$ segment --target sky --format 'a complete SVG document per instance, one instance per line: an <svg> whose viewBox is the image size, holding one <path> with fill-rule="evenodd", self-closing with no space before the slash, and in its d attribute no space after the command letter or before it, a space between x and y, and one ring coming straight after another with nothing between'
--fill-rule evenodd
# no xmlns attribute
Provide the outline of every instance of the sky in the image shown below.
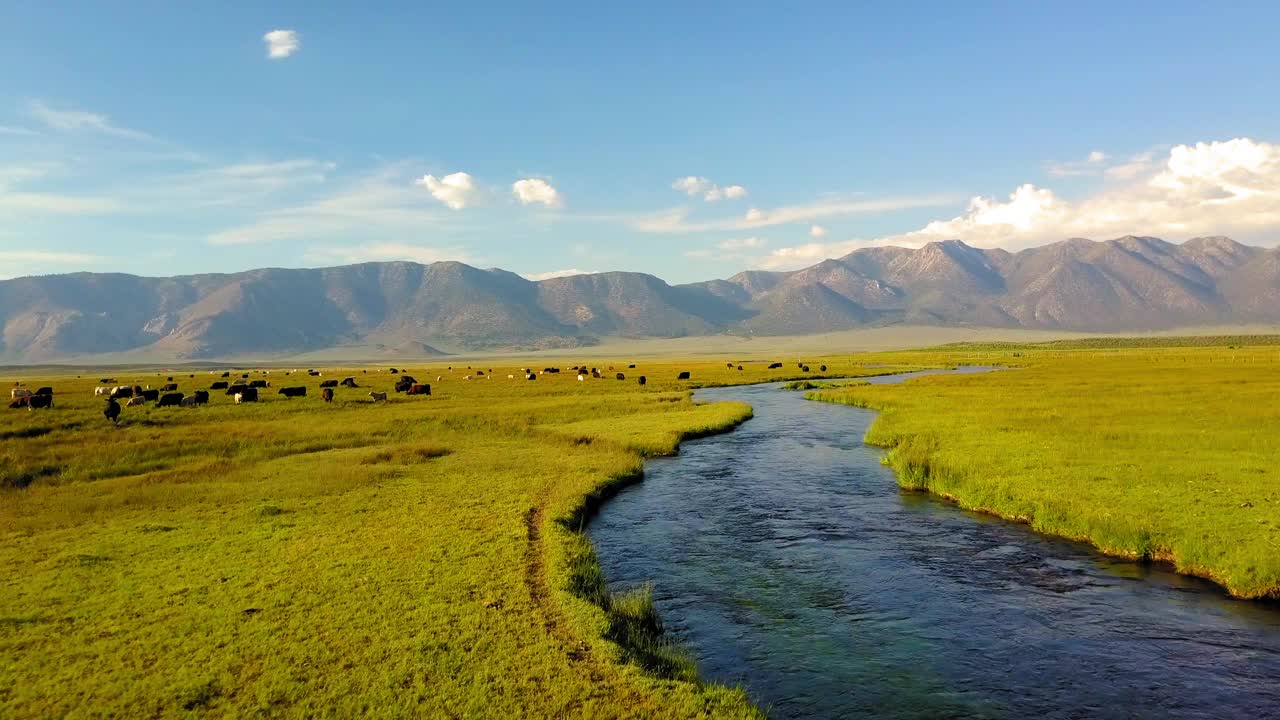
<svg viewBox="0 0 1280 720"><path fill-rule="evenodd" d="M394 260L456 260L531 277L615 270L649 272L674 283L726 277L745 269L793 269L878 244L917 246L944 238L1015 250L1071 237L1158 236L1173 241L1214 234L1268 247L1280 243L1280 3L1239 1L1220 6L1177 2L916 3L380 3L370 7L334 3L0 3L0 277L82 271L167 275Z"/></svg>

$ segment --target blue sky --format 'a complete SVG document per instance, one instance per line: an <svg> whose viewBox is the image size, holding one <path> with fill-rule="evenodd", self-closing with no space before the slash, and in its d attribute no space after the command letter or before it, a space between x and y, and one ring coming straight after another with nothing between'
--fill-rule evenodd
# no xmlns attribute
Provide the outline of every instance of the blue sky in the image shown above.
<svg viewBox="0 0 1280 720"><path fill-rule="evenodd" d="M908 3L892 8L846 3L487 5L406 3L367 10L294 3L195 5L160 3L9 3L0 15L0 272L1 276L87 270L157 275L399 259L456 259L536 276L563 271L637 270L678 283L724 276L748 268L792 268L877 243L914 245L955 236L976 245L1015 249L1072 236L1105 238L1133 232L1181 240L1200 234L1227 234L1259 245L1280 242L1280 59L1274 49L1280 5L1242 2L1218 9L1199 3Z"/></svg>

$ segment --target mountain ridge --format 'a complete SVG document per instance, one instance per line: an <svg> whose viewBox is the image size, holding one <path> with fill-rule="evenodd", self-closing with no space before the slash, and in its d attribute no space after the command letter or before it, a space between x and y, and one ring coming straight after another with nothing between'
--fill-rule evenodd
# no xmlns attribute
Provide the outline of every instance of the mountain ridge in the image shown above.
<svg viewBox="0 0 1280 720"><path fill-rule="evenodd" d="M897 247L864 248L793 271L747 270L725 279L672 285L650 274L622 271L584 274L533 281L499 268L483 269L452 261L423 264L404 261L375 262L310 269L261 268L235 273L211 273L158 277L82 272L0 280L0 361L43 362L98 353L144 352L180 360L262 353L305 352L339 345L372 344L388 348L432 348L440 344L478 350L529 350L590 345L605 336L673 338L722 334L793 335L904 323L1109 332L1154 330L1222 323L1280 322L1280 250L1244 245L1222 236L1198 237L1177 245L1154 237L1128 236L1105 241L1073 238L1016 252L975 248L957 240L934 242L917 249Z"/></svg>

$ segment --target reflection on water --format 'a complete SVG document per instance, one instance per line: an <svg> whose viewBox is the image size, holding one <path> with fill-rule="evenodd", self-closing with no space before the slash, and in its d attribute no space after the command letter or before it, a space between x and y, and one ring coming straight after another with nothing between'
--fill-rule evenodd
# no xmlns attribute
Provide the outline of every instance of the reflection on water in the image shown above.
<svg viewBox="0 0 1280 720"><path fill-rule="evenodd" d="M756 417L732 433L684 443L678 457L649 461L645 480L608 503L589 529L607 576L617 588L653 581L656 601L668 628L695 653L705 678L742 686L774 717L962 717L1123 718L1280 717L1280 612L1274 607L1231 600L1213 586L1163 569L1099 556L1084 546L1039 536L1022 526L964 511L920 494L901 493L891 471L879 463L883 453L860 442L875 414L851 407L811 402L771 385L699 390L698 400L742 400L753 404Z"/></svg>

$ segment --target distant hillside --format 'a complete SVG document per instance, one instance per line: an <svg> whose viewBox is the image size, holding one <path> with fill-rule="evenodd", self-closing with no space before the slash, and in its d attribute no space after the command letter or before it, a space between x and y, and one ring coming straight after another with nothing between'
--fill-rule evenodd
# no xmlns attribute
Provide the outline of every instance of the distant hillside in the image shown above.
<svg viewBox="0 0 1280 720"><path fill-rule="evenodd" d="M958 241L932 243L920 249L867 248L793 272L746 271L728 279L674 286L648 274L618 272L572 276L534 282L499 269L482 270L459 263L372 263L321 269L263 269L237 273L154 278L88 273L21 278L0 282L0 361L34 363L102 353L139 353L181 360L311 351L338 346L377 346L379 355L431 356L439 345L469 349L539 349L590 345L602 336L679 337L718 334L796 335L902 323L1091 331L1143 331L1195 325L1280 322L1280 250L1246 246L1223 237L1198 238L1179 245L1153 238L1132 236L1104 242L1074 239L1018 252L976 249Z"/></svg>

